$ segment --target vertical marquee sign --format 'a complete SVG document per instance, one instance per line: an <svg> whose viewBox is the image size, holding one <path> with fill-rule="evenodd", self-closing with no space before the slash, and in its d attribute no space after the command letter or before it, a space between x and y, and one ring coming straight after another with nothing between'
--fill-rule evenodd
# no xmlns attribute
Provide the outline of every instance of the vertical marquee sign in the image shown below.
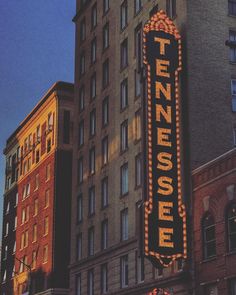
<svg viewBox="0 0 236 295"><path fill-rule="evenodd" d="M145 202L144 249L145 254L154 264L166 267L172 263L176 258L186 258L187 247L186 234L186 214L185 207L182 203L181 176L180 126L179 82L178 77L181 70L181 38L174 24L166 15L162 10L151 18L146 24L144 28L144 62L147 72L147 101L146 105L147 117L146 129L147 137L146 143L147 157L147 201Z"/></svg>

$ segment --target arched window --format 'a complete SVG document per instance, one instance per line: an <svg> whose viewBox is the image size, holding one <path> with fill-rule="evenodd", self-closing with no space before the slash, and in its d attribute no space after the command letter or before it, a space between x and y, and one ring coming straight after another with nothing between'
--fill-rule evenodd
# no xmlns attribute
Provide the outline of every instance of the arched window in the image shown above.
<svg viewBox="0 0 236 295"><path fill-rule="evenodd" d="M204 259L206 259L212 257L216 255L216 247L215 228L215 222L213 216L209 213L203 218L202 223L203 242L203 253Z"/></svg>
<svg viewBox="0 0 236 295"><path fill-rule="evenodd" d="M230 206L229 207L227 211L227 217L226 215L227 220L227 224L228 242L228 250L231 251L235 251L236 249L236 203L235 203Z"/></svg>

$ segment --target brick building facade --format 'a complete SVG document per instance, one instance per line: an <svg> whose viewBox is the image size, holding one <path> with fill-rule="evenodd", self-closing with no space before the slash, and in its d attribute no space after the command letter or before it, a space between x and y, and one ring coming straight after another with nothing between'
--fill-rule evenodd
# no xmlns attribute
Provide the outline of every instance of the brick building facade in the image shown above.
<svg viewBox="0 0 236 295"><path fill-rule="evenodd" d="M193 171L193 238L194 244L193 252L195 275L195 286L197 295L203 294L208 295L212 294L231 295L236 294L236 200L236 192L235 188L236 178L235 170L236 166L236 150L234 149Z"/></svg>
<svg viewBox="0 0 236 295"><path fill-rule="evenodd" d="M9 138L4 151L6 158L6 184L4 198L3 227L1 273L1 295L20 295L26 292L36 294L43 291L43 294L68 294L68 274L67 267L69 259L70 229L72 153L73 112L74 101L72 84L60 82L54 84L32 111Z"/></svg>

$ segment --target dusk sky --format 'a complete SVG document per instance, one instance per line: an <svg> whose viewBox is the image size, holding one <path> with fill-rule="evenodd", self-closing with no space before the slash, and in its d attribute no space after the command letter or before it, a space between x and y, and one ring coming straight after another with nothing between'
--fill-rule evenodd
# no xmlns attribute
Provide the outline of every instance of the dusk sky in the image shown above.
<svg viewBox="0 0 236 295"><path fill-rule="evenodd" d="M0 147L1 151L0 164L0 191L1 195L0 210L0 233L2 229L2 207L4 187L4 180L5 160L2 152L4 148L6 140L19 124L32 109L43 95L44 95L54 82L61 80L69 82L73 82L74 78L74 26L72 19L75 14L75 4L76 0L39 0L35 1L29 0L1 0L0 5L1 16L0 21L0 108L1 112L0 119Z"/></svg>

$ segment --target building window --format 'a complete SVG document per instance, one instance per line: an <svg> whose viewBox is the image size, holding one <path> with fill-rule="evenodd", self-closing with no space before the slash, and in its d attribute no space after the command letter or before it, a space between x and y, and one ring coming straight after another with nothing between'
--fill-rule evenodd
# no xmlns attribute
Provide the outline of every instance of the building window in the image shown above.
<svg viewBox="0 0 236 295"><path fill-rule="evenodd" d="M203 219L202 223L203 239L203 244L204 258L206 259L212 257L214 257L216 254L216 247L215 228L215 224L213 216L212 216L208 213Z"/></svg>
<svg viewBox="0 0 236 295"><path fill-rule="evenodd" d="M236 295L236 278L231 279L229 281L229 285L230 295Z"/></svg>
<svg viewBox="0 0 236 295"><path fill-rule="evenodd" d="M80 185L83 181L83 157L80 157L78 160L78 182Z"/></svg>
<svg viewBox="0 0 236 295"><path fill-rule="evenodd" d="M166 0L166 7L167 15L171 18L173 19L176 15L176 0Z"/></svg>
<svg viewBox="0 0 236 295"><path fill-rule="evenodd" d="M103 220L101 226L101 249L104 250L108 248L108 220L106 219L107 220Z"/></svg>
<svg viewBox="0 0 236 295"><path fill-rule="evenodd" d="M82 295L82 291L81 280L81 274L77 274L79 275L76 275L76 295Z"/></svg>
<svg viewBox="0 0 236 295"><path fill-rule="evenodd" d="M47 141L47 152L48 154L51 150L51 139L50 137Z"/></svg>
<svg viewBox="0 0 236 295"><path fill-rule="evenodd" d="M48 235L49 229L49 220L48 215L46 218L45 216L44 223L44 236Z"/></svg>
<svg viewBox="0 0 236 295"><path fill-rule="evenodd" d="M108 86L109 82L109 59L106 59L104 63L103 64L103 73L102 82L103 88L106 88Z"/></svg>
<svg viewBox="0 0 236 295"><path fill-rule="evenodd" d="M121 125L121 133L120 137L121 151L122 152L128 149L128 120L125 120Z"/></svg>
<svg viewBox="0 0 236 295"><path fill-rule="evenodd" d="M80 148L84 143L84 120L82 120L81 122L80 120L79 127L78 142Z"/></svg>
<svg viewBox="0 0 236 295"><path fill-rule="evenodd" d="M48 260L48 245L45 245L43 249L43 263L46 263Z"/></svg>
<svg viewBox="0 0 236 295"><path fill-rule="evenodd" d="M16 230L17 226L17 216L15 216L14 221L14 230Z"/></svg>
<svg viewBox="0 0 236 295"><path fill-rule="evenodd" d="M70 143L70 111L66 110L64 111L63 126L63 143L68 144Z"/></svg>
<svg viewBox="0 0 236 295"><path fill-rule="evenodd" d="M90 113L90 136L94 136L96 131L96 111L94 108Z"/></svg>
<svg viewBox="0 0 236 295"><path fill-rule="evenodd" d="M8 236L9 230L9 223L7 222L5 226L5 236Z"/></svg>
<svg viewBox="0 0 236 295"><path fill-rule="evenodd" d="M38 213L38 202L39 204L38 199L35 199L34 202L34 215L35 217Z"/></svg>
<svg viewBox="0 0 236 295"><path fill-rule="evenodd" d="M104 139L103 137L102 144L102 165L106 165L108 162L108 137L107 135Z"/></svg>
<svg viewBox="0 0 236 295"><path fill-rule="evenodd" d="M50 165L49 163L46 167L46 181L50 180Z"/></svg>
<svg viewBox="0 0 236 295"><path fill-rule="evenodd" d="M103 127L107 125L109 121L109 98L107 97L105 97L102 103L102 125Z"/></svg>
<svg viewBox="0 0 236 295"><path fill-rule="evenodd" d="M128 239L128 208L127 208L121 211L121 241L129 240Z"/></svg>
<svg viewBox="0 0 236 295"><path fill-rule="evenodd" d="M236 112L236 79L231 79L231 89L232 105L232 111L235 112Z"/></svg>
<svg viewBox="0 0 236 295"><path fill-rule="evenodd" d="M109 8L109 0L103 0L103 14L106 14L108 12Z"/></svg>
<svg viewBox="0 0 236 295"><path fill-rule="evenodd" d="M85 18L83 18L80 23L80 41L83 42L85 40L86 36L86 23Z"/></svg>
<svg viewBox="0 0 236 295"><path fill-rule="evenodd" d="M129 287L128 286L128 255L125 255L121 257L120 262L120 276L121 288Z"/></svg>
<svg viewBox="0 0 236 295"><path fill-rule="evenodd" d="M140 283L144 282L145 273L144 272L144 258L140 256L138 256L137 250L136 252L136 279L137 283Z"/></svg>
<svg viewBox="0 0 236 295"><path fill-rule="evenodd" d="M88 295L94 295L94 273L93 269L92 269L88 271Z"/></svg>
<svg viewBox="0 0 236 295"><path fill-rule="evenodd" d="M83 53L85 52L81 53L80 58L80 76L84 75L85 73L85 53Z"/></svg>
<svg viewBox="0 0 236 295"><path fill-rule="evenodd" d="M205 286L204 291L204 295L218 295L218 290L217 285L213 284L215 285L209 285Z"/></svg>
<svg viewBox="0 0 236 295"><path fill-rule="evenodd" d="M228 208L227 213L227 224L228 242L228 250L231 251L235 251L236 249L236 204L233 204Z"/></svg>
<svg viewBox="0 0 236 295"><path fill-rule="evenodd" d="M77 260L81 260L82 258L82 233L79 233L77 236Z"/></svg>
<svg viewBox="0 0 236 295"><path fill-rule="evenodd" d="M8 246L6 245L4 249L4 253L3 258L5 261L7 258L8 250Z"/></svg>
<svg viewBox="0 0 236 295"><path fill-rule="evenodd" d="M97 4L95 3L92 8L91 13L91 28L94 29L96 27L97 23Z"/></svg>
<svg viewBox="0 0 236 295"><path fill-rule="evenodd" d="M38 190L39 186L39 174L36 174L35 177L35 191Z"/></svg>
<svg viewBox="0 0 236 295"><path fill-rule="evenodd" d="M126 195L128 192L128 163L126 163L122 166L121 167L121 196Z"/></svg>
<svg viewBox="0 0 236 295"><path fill-rule="evenodd" d="M78 223L82 222L83 218L83 198L81 193L77 198L77 223Z"/></svg>
<svg viewBox="0 0 236 295"><path fill-rule="evenodd" d="M127 78L123 80L120 85L120 104L121 110L122 110L128 106L128 80Z"/></svg>
<svg viewBox="0 0 236 295"><path fill-rule="evenodd" d="M35 156L36 160L35 159L37 165L38 161L39 163L40 158L40 154L39 150L36 150L36 152Z"/></svg>
<svg viewBox="0 0 236 295"><path fill-rule="evenodd" d="M135 75L135 98L139 97L141 94L141 80L140 73L136 72L138 71L136 69L134 73Z"/></svg>
<svg viewBox="0 0 236 295"><path fill-rule="evenodd" d="M90 256L94 255L94 227L90 227L88 231L88 256Z"/></svg>
<svg viewBox="0 0 236 295"><path fill-rule="evenodd" d="M109 23L106 23L103 28L103 50L104 50L109 47Z"/></svg>
<svg viewBox="0 0 236 295"><path fill-rule="evenodd" d="M141 139L141 110L137 110L139 111L135 112L135 133L134 131L135 135L135 141L137 141Z"/></svg>
<svg viewBox="0 0 236 295"><path fill-rule="evenodd" d="M32 253L32 259L31 268L34 269L36 268L37 257L37 253L38 252L34 251Z"/></svg>
<svg viewBox="0 0 236 295"><path fill-rule="evenodd" d="M49 207L50 199L50 190L49 189L45 191L45 197L44 208L48 208Z"/></svg>
<svg viewBox="0 0 236 295"><path fill-rule="evenodd" d="M5 213L7 215L9 213L10 209L10 202L7 202Z"/></svg>
<svg viewBox="0 0 236 295"><path fill-rule="evenodd" d="M236 39L236 31L230 30L229 33L229 40L230 56L230 61L234 63L235 61L236 63L236 45L235 47ZM236 5L236 2L235 3Z"/></svg>
<svg viewBox="0 0 236 295"><path fill-rule="evenodd" d="M96 37L92 40L91 45L91 64L95 63L96 61L97 44Z"/></svg>
<svg viewBox="0 0 236 295"><path fill-rule="evenodd" d="M83 111L84 109L85 95L85 91L84 86L82 86L79 91L79 112Z"/></svg>
<svg viewBox="0 0 236 295"><path fill-rule="evenodd" d="M16 240L14 243L13 250L13 255L16 251Z"/></svg>
<svg viewBox="0 0 236 295"><path fill-rule="evenodd" d="M22 209L21 218L21 224L23 224L26 220L26 212L25 208Z"/></svg>
<svg viewBox="0 0 236 295"><path fill-rule="evenodd" d="M101 294L107 294L108 292L108 268L106 263L104 264L102 264L101 267Z"/></svg>
<svg viewBox="0 0 236 295"><path fill-rule="evenodd" d="M15 198L15 207L17 207L18 203L19 195L17 191Z"/></svg>
<svg viewBox="0 0 236 295"><path fill-rule="evenodd" d="M27 229L25 232L25 240L24 247L28 247L29 236L28 231Z"/></svg>
<svg viewBox="0 0 236 295"><path fill-rule="evenodd" d="M37 224L34 224L33 227L33 237L32 242L36 242L37 240Z"/></svg>
<svg viewBox="0 0 236 295"><path fill-rule="evenodd" d="M121 30L122 30L127 26L128 22L128 5L127 0L124 0L122 4L121 3L120 12L120 22Z"/></svg>
<svg viewBox="0 0 236 295"><path fill-rule="evenodd" d="M234 0L228 0L228 5L229 15L236 15L236 1Z"/></svg>
<svg viewBox="0 0 236 295"><path fill-rule="evenodd" d="M90 149L89 154L89 173L91 174L95 174L95 147L94 147Z"/></svg>
<svg viewBox="0 0 236 295"><path fill-rule="evenodd" d="M101 196L102 204L102 208L104 208L108 206L108 177L106 177L102 179L101 186Z"/></svg>
<svg viewBox="0 0 236 295"><path fill-rule="evenodd" d="M96 73L94 73L91 78L90 83L90 93L91 99L95 99L96 95Z"/></svg>
<svg viewBox="0 0 236 295"><path fill-rule="evenodd" d="M135 158L135 187L137 187L141 186L142 178L142 171L141 166L142 168L141 162L142 164L141 159L141 154L138 154Z"/></svg>
<svg viewBox="0 0 236 295"><path fill-rule="evenodd" d="M120 63L121 69L123 69L127 67L128 65L128 39L126 38L121 44L120 49L120 53L121 59Z"/></svg>
<svg viewBox="0 0 236 295"><path fill-rule="evenodd" d="M89 202L88 207L89 211L88 209L88 215L91 216L95 214L95 186L92 186L89 190L89 198L88 202Z"/></svg>
<svg viewBox="0 0 236 295"><path fill-rule="evenodd" d="M142 0L134 0L134 9L136 15L141 9L142 7Z"/></svg>

